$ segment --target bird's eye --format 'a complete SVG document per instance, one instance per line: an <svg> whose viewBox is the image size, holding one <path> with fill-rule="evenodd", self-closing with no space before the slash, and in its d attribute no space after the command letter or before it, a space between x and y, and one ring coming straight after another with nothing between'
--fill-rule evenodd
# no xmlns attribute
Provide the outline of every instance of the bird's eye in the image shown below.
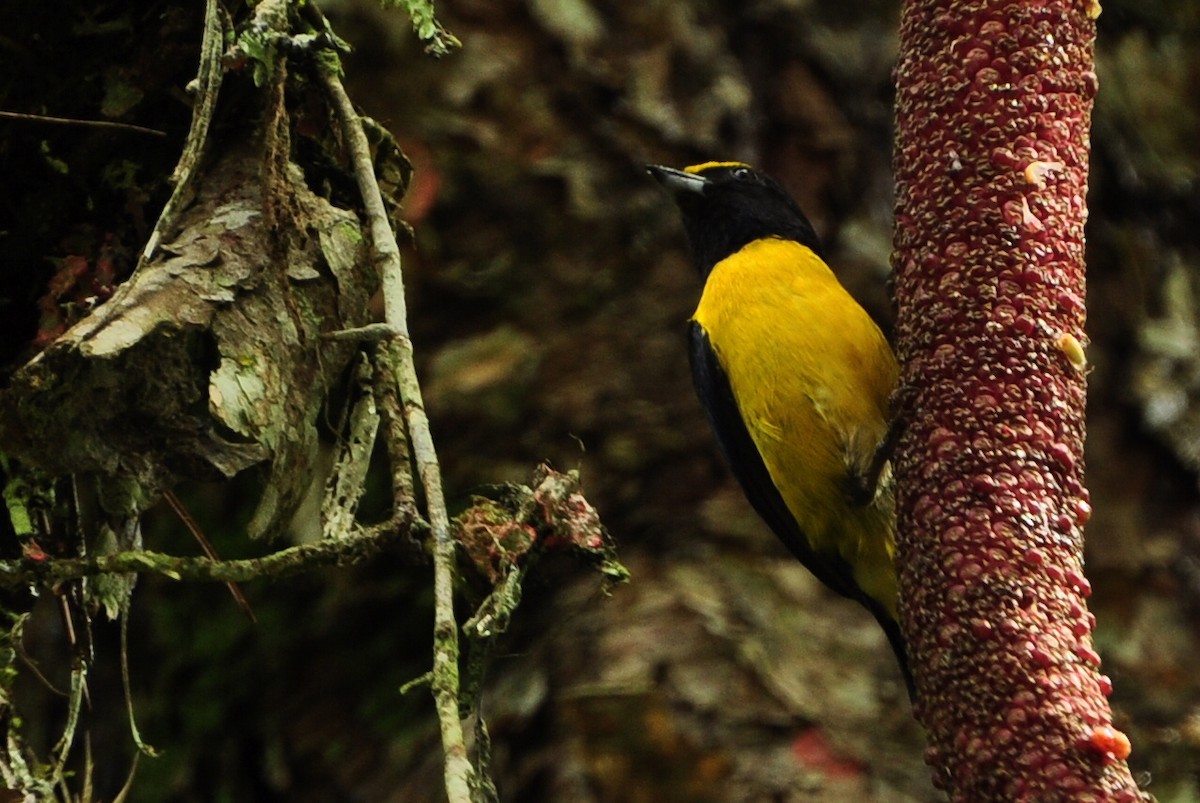
<svg viewBox="0 0 1200 803"><path fill-rule="evenodd" d="M751 178L752 173L750 169L745 167L738 167L731 172L732 178L739 180L745 180Z"/></svg>

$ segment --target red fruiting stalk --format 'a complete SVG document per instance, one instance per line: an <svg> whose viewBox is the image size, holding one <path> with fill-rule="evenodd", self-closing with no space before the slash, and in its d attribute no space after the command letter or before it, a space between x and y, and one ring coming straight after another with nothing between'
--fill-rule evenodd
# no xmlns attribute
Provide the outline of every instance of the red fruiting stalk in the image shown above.
<svg viewBox="0 0 1200 803"><path fill-rule="evenodd" d="M928 733L935 782L953 800L1035 800L1138 800L1140 795L1127 767L1128 739L1110 727L1109 680L1099 673L1085 600L1091 589L1082 571L1082 528L1091 512L1083 482L1083 414L1086 378L1083 238L1090 115L1097 85L1093 65L1095 3L1086 0L904 0L897 96L895 272L906 431L896 454L902 620L918 689L917 714Z"/></svg>

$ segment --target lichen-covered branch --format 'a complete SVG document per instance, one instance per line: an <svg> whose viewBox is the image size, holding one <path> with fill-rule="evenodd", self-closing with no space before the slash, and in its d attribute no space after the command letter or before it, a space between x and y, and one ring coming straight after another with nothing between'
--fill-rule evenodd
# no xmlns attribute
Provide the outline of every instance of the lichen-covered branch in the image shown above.
<svg viewBox="0 0 1200 803"><path fill-rule="evenodd" d="M415 527L401 528L386 524L366 529L359 529L351 536L337 540L329 539L284 549L259 558L232 560L214 560L204 557L182 557L145 550L125 551L101 555L40 561L25 559L0 562L0 589L50 585L87 576L128 573L155 574L182 581L244 582L257 579L283 577L323 567L352 565L368 560L413 534Z"/></svg>
<svg viewBox="0 0 1200 803"><path fill-rule="evenodd" d="M1111 689L1090 639L1095 618L1087 611L1088 582L1083 575L1082 529L1091 511L1083 481L1084 401L1084 231L1090 114L1097 85L1092 59L1097 4L1076 0L1030 3L1011 0L909 0L903 4L897 92L897 210L895 252L903 412L909 423L896 458L902 613L918 690L917 716L928 731L935 782L957 801L1034 800L1134 800L1141 797L1126 765L1129 741L1114 729L1106 696Z"/></svg>
<svg viewBox="0 0 1200 803"><path fill-rule="evenodd" d="M435 611L432 686L439 717L445 761L445 786L450 803L470 803L475 774L467 754L459 707L459 648L458 625L454 615L453 594L456 551L449 524L436 453L416 374L408 325L399 250L378 185L364 128L350 99L333 69L322 70L322 82L341 125L366 213L372 246L380 267L386 322L394 332L393 348L380 350L379 354L392 356L395 379L403 405L413 456L424 489L434 548L434 593Z"/></svg>

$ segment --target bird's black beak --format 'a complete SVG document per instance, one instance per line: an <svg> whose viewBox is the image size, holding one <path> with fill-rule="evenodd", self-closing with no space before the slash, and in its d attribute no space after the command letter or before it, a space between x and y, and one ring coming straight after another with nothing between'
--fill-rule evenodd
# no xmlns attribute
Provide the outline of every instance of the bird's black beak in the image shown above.
<svg viewBox="0 0 1200 803"><path fill-rule="evenodd" d="M650 175L674 195L699 194L704 194L708 181L703 176L664 166L648 165L647 170Z"/></svg>

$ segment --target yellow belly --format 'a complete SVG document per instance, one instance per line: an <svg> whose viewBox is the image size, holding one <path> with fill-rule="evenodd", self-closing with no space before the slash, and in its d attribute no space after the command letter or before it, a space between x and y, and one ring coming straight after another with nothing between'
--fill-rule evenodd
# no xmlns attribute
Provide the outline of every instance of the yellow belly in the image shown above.
<svg viewBox="0 0 1200 803"><path fill-rule="evenodd" d="M791 241L768 239L755 241L713 267L694 318L706 331L719 361L727 375L744 422L778 490L815 552L840 555L852 567L855 583L895 617L897 596L894 564L893 515L890 493L881 494L874 504L859 507L850 502L849 472L864 475L888 424L888 398L899 373L890 348L876 325L840 284L825 263L808 248Z"/></svg>

